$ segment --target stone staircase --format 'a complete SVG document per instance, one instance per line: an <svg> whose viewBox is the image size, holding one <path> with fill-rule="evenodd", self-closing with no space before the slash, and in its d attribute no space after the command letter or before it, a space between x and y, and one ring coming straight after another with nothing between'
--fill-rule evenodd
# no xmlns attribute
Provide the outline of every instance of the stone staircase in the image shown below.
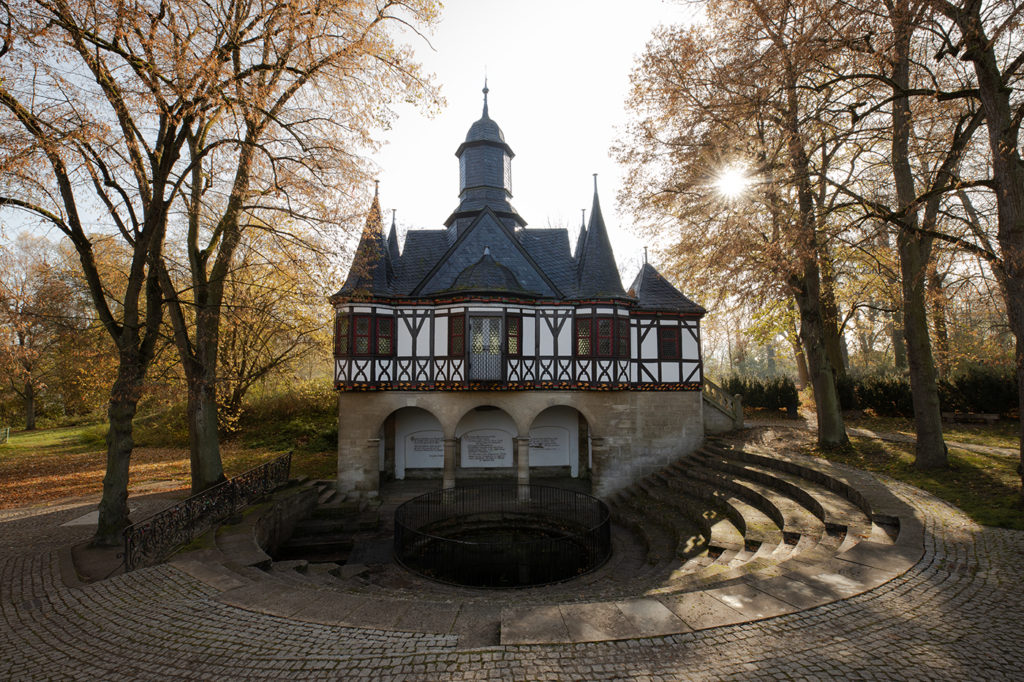
<svg viewBox="0 0 1024 682"><path fill-rule="evenodd" d="M704 447L617 493L611 498L613 555L602 568L564 583L519 590L483 590L440 584L410 572L395 563L389 551L394 509L406 499L390 499L374 508L330 494L329 485L314 484L319 505L308 519L297 523L293 541L309 535L328 535L336 545L318 555L307 545L292 558L278 550L273 561L252 542L218 542L218 551L202 558L203 567L187 557L176 564L222 591L222 602L263 612L336 624L457 634L465 645L509 643L564 640L565 634L549 634L536 641L530 618L556 624L603 613L633 614L641 625L606 635L610 638L666 634L783 613L848 597L881 584L908 570L921 556L924 530L912 509L872 475L812 458L738 449L723 441L709 441Z"/></svg>

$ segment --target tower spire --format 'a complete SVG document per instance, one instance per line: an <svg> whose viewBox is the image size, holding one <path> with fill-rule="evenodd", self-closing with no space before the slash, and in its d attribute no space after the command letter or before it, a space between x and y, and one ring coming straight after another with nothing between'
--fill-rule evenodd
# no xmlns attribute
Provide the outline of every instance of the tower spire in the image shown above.
<svg viewBox="0 0 1024 682"><path fill-rule="evenodd" d="M590 217L581 251L577 256L577 275L578 281L577 298L621 298L627 296L622 287L610 241L600 208L597 187L597 174L594 173L594 194Z"/></svg>
<svg viewBox="0 0 1024 682"><path fill-rule="evenodd" d="M485 81L484 86L482 91L484 96L483 113L483 118L489 118L488 109L488 97L489 89L487 85L487 78L485 74Z"/></svg>

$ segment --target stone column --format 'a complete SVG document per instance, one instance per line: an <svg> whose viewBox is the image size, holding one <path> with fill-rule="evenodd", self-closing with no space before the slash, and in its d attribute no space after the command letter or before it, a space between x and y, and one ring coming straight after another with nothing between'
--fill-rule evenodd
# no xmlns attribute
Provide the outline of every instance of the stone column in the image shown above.
<svg viewBox="0 0 1024 682"><path fill-rule="evenodd" d="M594 495L598 497L604 497L607 493L608 488L610 481L605 480L607 470L606 465L607 451L604 438L591 437L590 442L590 447L592 463L591 475L592 479L592 490Z"/></svg>
<svg viewBox="0 0 1024 682"><path fill-rule="evenodd" d="M444 458L443 489L450 489L455 487L455 476L457 463L458 445L458 439L454 438L444 438Z"/></svg>
<svg viewBox="0 0 1024 682"><path fill-rule="evenodd" d="M380 450L381 438L372 438L366 440L366 445L368 452L365 460L367 465L366 477L370 483L370 488L364 491L365 498L376 498L379 493L379 488L380 474L379 470L380 462Z"/></svg>
<svg viewBox="0 0 1024 682"><path fill-rule="evenodd" d="M529 438L514 438L516 450L515 456L516 470L516 478L518 486L524 486L529 485L530 481L529 460ZM520 489L520 498L528 497L528 491L524 489Z"/></svg>

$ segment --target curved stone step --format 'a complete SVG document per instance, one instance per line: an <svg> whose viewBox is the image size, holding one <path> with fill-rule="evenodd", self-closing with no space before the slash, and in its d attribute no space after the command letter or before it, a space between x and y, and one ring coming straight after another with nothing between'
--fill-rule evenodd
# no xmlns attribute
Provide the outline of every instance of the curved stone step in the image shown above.
<svg viewBox="0 0 1024 682"><path fill-rule="evenodd" d="M795 489L801 492L791 495L796 498L801 495L812 500L814 505L822 511L820 517L828 527L846 526L848 536L869 537L872 529L871 518L858 506L841 494L815 481L797 474L749 461L745 461L736 456L732 456L734 452L715 447L711 449L725 461L742 468L752 476L764 476L763 482L769 483L773 481L782 488L789 490Z"/></svg>
<svg viewBox="0 0 1024 682"><path fill-rule="evenodd" d="M784 541L783 531L784 521L782 515L763 497L759 498L758 493L735 483L718 473L691 461L688 466L673 465L667 470L677 476L679 485L704 496L709 492L723 504L732 509L741 521L736 526L741 527L746 543L754 542L774 548Z"/></svg>
<svg viewBox="0 0 1024 682"><path fill-rule="evenodd" d="M634 494L630 491L623 491L615 501L609 505L614 520L628 528L641 538L646 549L647 563L653 565L660 564L670 560L675 554L675 538L671 530L663 527L661 523L651 523L633 498Z"/></svg>
<svg viewBox="0 0 1024 682"><path fill-rule="evenodd" d="M697 458L709 468L718 472L726 479L738 486L755 494L757 500L764 500L775 513L770 514L774 520L781 520L783 532L820 537L825 531L824 512L820 504L812 498L798 493L799 488L787 481L781 481L761 472L751 472L714 454L705 452Z"/></svg>
<svg viewBox="0 0 1024 682"><path fill-rule="evenodd" d="M667 478L661 475L650 477L639 484L653 497L672 507L692 524L697 527L706 539L705 546L717 548L721 551L735 551L743 546L744 539L742 533L729 518L723 506L719 506L713 497L706 499L697 499L672 488Z"/></svg>

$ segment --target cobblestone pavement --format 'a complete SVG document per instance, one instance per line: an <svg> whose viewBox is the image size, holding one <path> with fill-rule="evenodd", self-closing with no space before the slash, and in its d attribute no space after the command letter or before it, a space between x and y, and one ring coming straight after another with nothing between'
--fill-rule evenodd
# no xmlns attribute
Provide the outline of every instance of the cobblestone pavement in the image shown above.
<svg viewBox="0 0 1024 682"><path fill-rule="evenodd" d="M56 507L34 515L7 515L0 522L0 679L508 679L512 680L848 678L857 679L1020 679L1024 670L1024 569L1024 532L978 527L957 510L919 490L889 481L895 491L919 510L926 522L926 552L920 563L903 576L858 597L777 618L668 637L588 644L457 649L456 637L315 625L241 610L215 601L212 589L168 565L147 569L78 588L66 588L60 576L60 557L68 545L84 538L88 529L58 526L89 509L85 507Z"/></svg>

